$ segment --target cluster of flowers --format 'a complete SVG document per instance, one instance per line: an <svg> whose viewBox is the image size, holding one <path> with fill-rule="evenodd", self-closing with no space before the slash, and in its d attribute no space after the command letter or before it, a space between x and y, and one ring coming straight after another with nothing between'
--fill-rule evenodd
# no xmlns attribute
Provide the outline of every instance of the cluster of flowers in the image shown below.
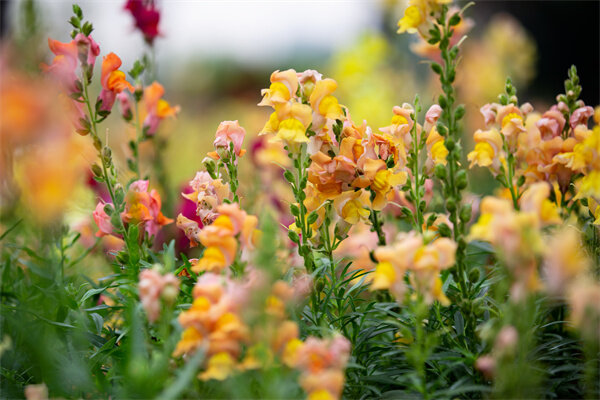
<svg viewBox="0 0 600 400"><path fill-rule="evenodd" d="M344 373L346 365L349 359L351 344L343 335L336 335L332 338L328 339L321 339L309 336L297 351L295 367L301 370L300 383L303 388L308 394L308 399L313 400L322 399L324 400L340 398L343 390L344 382Z"/></svg>
<svg viewBox="0 0 600 400"><path fill-rule="evenodd" d="M319 217L313 223L312 228L316 230L322 222L325 212L324 203L331 201L339 217L347 224L355 224L369 221L371 210L380 211L396 198L403 199L399 189L407 180L410 172L407 168L407 154L411 149L414 140L421 141L421 131L425 128L428 157L427 163L429 171L437 164L445 165L448 152L444 145L444 138L438 134L435 125L441 113L441 108L434 104L427 113L425 125L415 124L413 108L407 104L393 108L393 116L389 125L374 133L365 121L359 126L353 122L347 109L339 104L333 93L337 85L332 79L322 79L321 74L311 70L299 74L292 70L276 71L271 75L271 88L263 90L263 101L258 105L269 105L275 109L261 133L275 133L274 139L283 141L292 158L300 152L300 145L306 143L306 150L310 158L308 165L308 184L305 191L305 205L309 213L317 210ZM412 128L416 128L416 140Z"/></svg>
<svg viewBox="0 0 600 400"><path fill-rule="evenodd" d="M576 98L581 92L574 67L569 72L569 80L565 81L566 94L557 96L558 103L542 114L538 113L527 103L519 107L515 90L507 82L507 93L500 96L501 103L486 104L481 109L488 130L474 132L475 148L468 156L471 166L477 165L488 168L506 189L498 197L490 196L481 200L479 221L471 227L470 239L484 240L492 244L506 269L510 282L510 300L518 303L524 301L530 293L544 292L551 297L566 300L570 310L570 321L589 339L596 340L598 331L600 286L593 276L593 265L578 225L597 224L598 180L600 166L598 159L600 132L600 107L595 110ZM492 375L499 361L514 350L518 335L514 326L503 326L497 336L491 353L480 358L476 366L487 375ZM593 116L595 124L592 129L588 128L588 119Z"/></svg>
<svg viewBox="0 0 600 400"><path fill-rule="evenodd" d="M398 301L403 301L406 293L405 277L408 273L410 283L416 292L424 297L425 302L430 304L435 300L446 306L450 304L442 289L442 281L439 275L442 270L452 267L455 263L456 243L449 238L438 238L427 243L424 238L431 235L421 235L412 231L408 233L400 233L392 245L378 247L375 251L375 256L378 261L371 286L371 290L388 289L395 296Z"/></svg>
<svg viewBox="0 0 600 400"><path fill-rule="evenodd" d="M199 171L190 183L191 193L183 194L183 197L195 203L198 222L181 214L177 216L177 226L184 232L192 247L201 244L205 247L202 258L192 260L192 270L197 273L203 271L220 272L234 263L238 253L238 234L240 247L242 254L240 259L249 260L249 254L254 248L257 235L258 220L256 216L248 215L245 211L241 210L239 204L234 202L234 194L231 189L232 180L226 183L220 175L220 170L214 171L212 164L207 163L212 167L210 171ZM240 157L246 152L241 147L246 132L237 122L225 121L219 125L214 143L216 151L208 155L219 161L224 160L230 161L229 150L230 144L236 157ZM225 164L226 168L233 170L236 166ZM237 163L237 158L232 162Z"/></svg>
<svg viewBox="0 0 600 400"><path fill-rule="evenodd" d="M594 187L594 175L593 151L586 150L593 146L593 137L599 135L597 126L591 130L588 127L588 119L595 114L593 108L585 105L579 99L576 109L570 112L568 105L561 101L542 114L535 112L530 104L526 103L519 107L515 95L509 103L504 105L496 103L486 104L481 109L487 129L476 131L474 135L475 149L467 155L471 167L476 165L488 168L495 176L499 176L501 181L507 189L517 191L513 194L516 200L520 197L519 188L543 181L549 182L560 195L571 197L563 199L562 205L573 198L568 194L571 183L582 186L580 190L581 195L586 196L594 192L587 189ZM575 182L580 177L579 173L585 176L579 183ZM595 120L600 117L598 110ZM519 180L523 182L518 186Z"/></svg>
<svg viewBox="0 0 600 400"><path fill-rule="evenodd" d="M242 146L246 131L235 121L224 121L219 125L214 143L215 150L203 161L208 170L198 172L190 183L191 191L182 196L194 203L199 222L179 214L176 225L183 231L193 247L199 244L204 247L201 259L190 259L192 273L200 274L193 290L194 301L190 309L179 314L179 322L185 329L173 356L193 353L202 347L207 355L205 368L198 378L223 380L237 371L282 365L302 371L300 383L311 398L339 398L343 388L345 365L349 357L349 342L339 335L331 341L310 337L303 343L299 338L299 326L288 318L286 306L305 298L313 280L306 274L295 278L292 285L280 280L269 285L266 274L253 266L252 254L258 237L257 218L242 211L232 189L238 158L246 154ZM239 261L244 264L242 278L233 279L230 267ZM258 309L264 309L266 318L260 318L260 323L251 321L255 309L253 301L258 301ZM269 293L265 296L255 299L260 293ZM226 168L228 177L221 176Z"/></svg>
<svg viewBox="0 0 600 400"><path fill-rule="evenodd" d="M89 133L92 126L97 121L90 121L90 117L86 114L84 92L92 78L96 58L100 53L100 48L90 35L86 36L82 33L78 33L70 42L65 43L52 39L48 39L49 48L55 55L51 65L42 65L43 69L57 78L64 85L67 95L71 100L69 104L74 116L73 121L78 133L84 135ZM125 73L119 69L123 63L116 54L112 52L103 57L100 82L102 89L95 103L95 109L100 117L106 117L111 111L116 100L120 101L123 118L130 121L132 117L131 95L138 92L143 94L145 116L136 116L143 124L145 132L150 135L155 133L161 120L168 117L175 116L180 108L173 107L163 99L164 89L160 83L154 82L146 88L135 88L131 83L127 81ZM77 68L81 68L83 79L88 82L83 84L77 74Z"/></svg>
<svg viewBox="0 0 600 400"><path fill-rule="evenodd" d="M207 360L207 368L199 377L203 379L218 379L222 380L229 376L242 350L242 343L247 343L249 339L249 329L241 317L242 307L248 294L247 288L236 282L214 273L204 273L198 279L193 291L194 301L190 309L181 313L178 319L184 331L173 355L178 356L191 353L205 345Z"/></svg>

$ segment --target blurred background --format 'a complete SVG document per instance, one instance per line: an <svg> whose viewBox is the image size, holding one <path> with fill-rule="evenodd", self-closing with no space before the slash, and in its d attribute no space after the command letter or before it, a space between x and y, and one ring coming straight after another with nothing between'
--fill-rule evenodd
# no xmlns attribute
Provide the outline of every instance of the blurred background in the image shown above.
<svg viewBox="0 0 600 400"><path fill-rule="evenodd" d="M336 94L341 104L348 106L355 121L366 119L373 130L389 124L392 106L413 101L416 92L428 107L441 91L422 55L413 35L396 35L397 23L407 5L403 0L355 0L211 1L156 0L160 12L159 33L151 51L139 30L135 29L133 16L125 9L125 1L99 1L81 0L84 17L94 24L93 38L100 44L101 56L113 51L123 59L123 70L129 70L135 60L148 53L156 59L157 78L166 88L166 100L182 107L178 118L163 125L159 134L169 141L163 148L164 168L171 184L166 202L173 208L180 187L193 177L206 153L211 149L215 131L220 121L237 119L248 132L247 148L268 118L269 110L255 106L261 100L260 89L269 86L269 75L276 69L316 69L340 83ZM480 106L495 99L503 90L506 77L510 76L517 87L520 102L529 101L542 110L555 103L555 96L564 91L563 84L571 63L577 66L586 105L600 105L599 69L600 58L599 1L487 1L478 2L467 11L471 27L464 45L457 83L460 100L467 108L464 130L466 141L483 122L478 110ZM50 62L53 58L47 46L47 37L68 42L72 1L37 0L1 0L2 47L14 49L2 53L3 59L9 54L21 70L38 71L40 62ZM109 143L123 158L130 130L114 112L107 121ZM91 198L89 202L78 202L79 212L88 215L95 203ZM152 164L156 155L141 147L143 162ZM245 157L241 169L252 176L253 168ZM488 190L474 186L477 192Z"/></svg>

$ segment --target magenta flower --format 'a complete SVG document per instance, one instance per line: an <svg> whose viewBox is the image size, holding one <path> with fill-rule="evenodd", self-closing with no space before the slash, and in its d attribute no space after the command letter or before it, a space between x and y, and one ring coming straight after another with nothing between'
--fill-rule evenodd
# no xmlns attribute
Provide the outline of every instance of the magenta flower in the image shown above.
<svg viewBox="0 0 600 400"><path fill-rule="evenodd" d="M159 34L158 26L160 18L160 14L153 0L128 0L124 8L129 11L134 18L136 28L142 32L145 40L148 44L152 45L154 40Z"/></svg>

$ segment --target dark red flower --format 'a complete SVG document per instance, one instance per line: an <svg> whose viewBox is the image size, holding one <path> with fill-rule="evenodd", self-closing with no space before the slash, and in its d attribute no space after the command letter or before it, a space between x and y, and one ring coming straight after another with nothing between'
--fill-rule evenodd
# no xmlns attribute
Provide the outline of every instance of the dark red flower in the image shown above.
<svg viewBox="0 0 600 400"><path fill-rule="evenodd" d="M142 32L147 43L151 45L156 37L159 35L158 26L160 18L160 14L155 5L154 0L128 0L124 8L129 11L134 18L136 27Z"/></svg>

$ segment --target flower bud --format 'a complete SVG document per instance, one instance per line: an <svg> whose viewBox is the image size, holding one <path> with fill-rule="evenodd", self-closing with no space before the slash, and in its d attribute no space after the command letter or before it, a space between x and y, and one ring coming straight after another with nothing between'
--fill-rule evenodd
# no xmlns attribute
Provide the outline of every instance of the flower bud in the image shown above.
<svg viewBox="0 0 600 400"><path fill-rule="evenodd" d="M101 168L98 164L94 163L91 168L93 173L96 177L102 177L103 173L102 169Z"/></svg>
<svg viewBox="0 0 600 400"><path fill-rule="evenodd" d="M436 177L442 180L444 180L446 177L446 168L445 166L441 164L437 164L435 167L434 172Z"/></svg>
<svg viewBox="0 0 600 400"><path fill-rule="evenodd" d="M465 170L461 170L457 173L456 178L456 184L458 189L461 190L466 188L467 186L467 175Z"/></svg>
<svg viewBox="0 0 600 400"><path fill-rule="evenodd" d="M466 223L470 221L472 214L472 209L471 204L465 204L461 207L460 214L460 218L462 222Z"/></svg>
<svg viewBox="0 0 600 400"><path fill-rule="evenodd" d="M162 300L168 305L173 305L176 300L179 293L179 289L173 285L166 285L162 292Z"/></svg>
<svg viewBox="0 0 600 400"><path fill-rule="evenodd" d="M307 98L309 98L313 91L315 86L315 84L312 80L308 80L302 87L302 91L304 96Z"/></svg>
<svg viewBox="0 0 600 400"><path fill-rule="evenodd" d="M453 198L448 198L446 201L446 209L450 212L454 212L456 209L456 204Z"/></svg>
<svg viewBox="0 0 600 400"><path fill-rule="evenodd" d="M438 226L438 231L442 237L450 237L452 234L452 232L450 228L447 224L443 223L440 223Z"/></svg>

